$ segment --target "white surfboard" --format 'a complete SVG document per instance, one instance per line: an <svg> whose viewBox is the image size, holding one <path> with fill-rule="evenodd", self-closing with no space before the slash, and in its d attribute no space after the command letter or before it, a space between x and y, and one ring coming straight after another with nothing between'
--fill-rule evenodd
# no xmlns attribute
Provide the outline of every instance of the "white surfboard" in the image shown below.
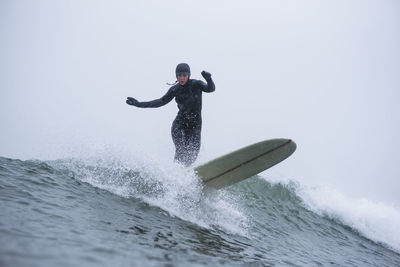
<svg viewBox="0 0 400 267"><path fill-rule="evenodd" d="M211 187L218 189L234 184L257 174L277 164L290 156L296 149L296 145L291 139L272 139L259 142L245 147L210 161L195 168L195 171L202 180L205 185Z"/></svg>

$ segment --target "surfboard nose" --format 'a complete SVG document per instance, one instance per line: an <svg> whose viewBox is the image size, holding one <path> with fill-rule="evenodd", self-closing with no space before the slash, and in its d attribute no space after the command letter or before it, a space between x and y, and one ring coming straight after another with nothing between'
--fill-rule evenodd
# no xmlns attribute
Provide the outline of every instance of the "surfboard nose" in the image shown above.
<svg viewBox="0 0 400 267"><path fill-rule="evenodd" d="M205 185L216 188L222 188L241 181L261 172L279 163L293 154L297 147L296 143L290 139L279 138L280 139L265 140L242 148L208 162L195 168L195 171L202 180Z"/></svg>

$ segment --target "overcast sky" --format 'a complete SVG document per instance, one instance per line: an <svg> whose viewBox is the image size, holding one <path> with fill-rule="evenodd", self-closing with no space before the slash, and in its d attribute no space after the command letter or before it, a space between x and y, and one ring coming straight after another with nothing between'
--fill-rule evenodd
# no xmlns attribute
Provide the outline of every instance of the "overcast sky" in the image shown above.
<svg viewBox="0 0 400 267"><path fill-rule="evenodd" d="M277 166L271 173L295 179L308 184L332 186L357 197L366 197L399 205L400 171L400 106L400 2L395 0L357 1L264 1L210 1L89 1L85 0L47 1L13 1L1 0L0 5L0 156L25 159L31 158L50 159L70 156L71 151L107 145L123 146L135 154L156 154L160 157L173 158L173 145L170 135L171 124L177 111L175 102L158 109L138 109L124 104L127 95L148 101L161 97L175 80L174 69L179 62L188 62L192 69L192 78L201 79L200 73L203 69L212 73L217 88L215 93L203 95L203 140L199 163L251 143L277 137L293 138L299 148L291 159Z"/></svg>

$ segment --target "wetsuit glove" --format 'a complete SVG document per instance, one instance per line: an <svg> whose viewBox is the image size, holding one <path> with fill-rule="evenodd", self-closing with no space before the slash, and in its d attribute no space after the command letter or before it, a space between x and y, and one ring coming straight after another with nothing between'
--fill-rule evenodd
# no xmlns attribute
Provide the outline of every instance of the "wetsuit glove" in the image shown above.
<svg viewBox="0 0 400 267"><path fill-rule="evenodd" d="M201 73L201 74L207 82L208 81L211 79L211 74L208 72L203 70Z"/></svg>
<svg viewBox="0 0 400 267"><path fill-rule="evenodd" d="M139 101L134 98L130 97L127 97L126 103L130 105L137 106L139 102Z"/></svg>

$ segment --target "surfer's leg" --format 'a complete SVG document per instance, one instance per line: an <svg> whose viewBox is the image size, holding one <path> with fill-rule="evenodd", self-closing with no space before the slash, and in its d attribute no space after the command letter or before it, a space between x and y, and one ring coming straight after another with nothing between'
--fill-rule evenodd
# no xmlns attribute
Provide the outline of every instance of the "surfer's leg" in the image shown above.
<svg viewBox="0 0 400 267"><path fill-rule="evenodd" d="M200 150L201 142L201 125L200 125L192 129L185 131L185 147L186 153L185 151L186 157L186 164L189 165L193 164L197 158Z"/></svg>
<svg viewBox="0 0 400 267"><path fill-rule="evenodd" d="M175 155L174 160L181 163L184 163L185 145L185 139L184 130L182 126L177 119L175 119L172 125L171 132L172 137L175 147Z"/></svg>

